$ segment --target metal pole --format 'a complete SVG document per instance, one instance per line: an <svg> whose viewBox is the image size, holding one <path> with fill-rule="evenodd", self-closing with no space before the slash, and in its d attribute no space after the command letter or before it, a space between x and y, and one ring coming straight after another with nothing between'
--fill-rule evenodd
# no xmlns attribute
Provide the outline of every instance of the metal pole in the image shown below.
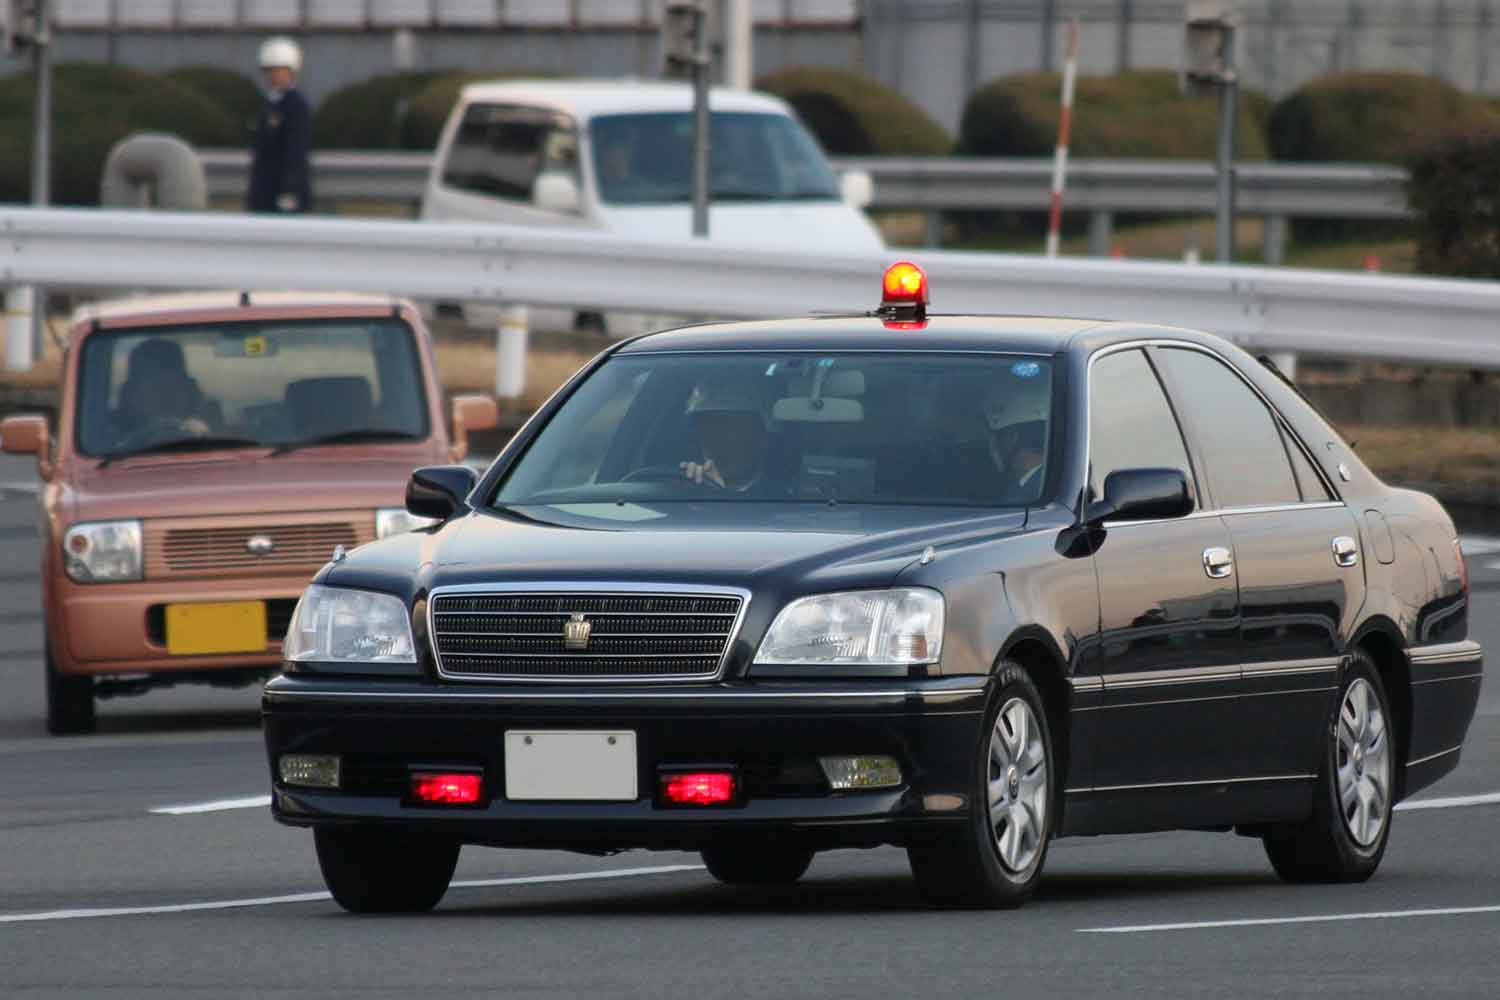
<svg viewBox="0 0 1500 1000"><path fill-rule="evenodd" d="M1132 34L1134 19L1134 0L1120 0L1119 23L1117 38L1117 73L1129 72L1132 68L1133 56Z"/></svg>
<svg viewBox="0 0 1500 1000"><path fill-rule="evenodd" d="M32 168L32 203L36 206L46 206L50 203L51 105L50 15L47 0L35 0L34 72L35 84L34 117L34 138ZM41 357L45 349L43 337L46 315L46 293L43 287L35 286L31 292L33 357Z"/></svg>
<svg viewBox="0 0 1500 1000"><path fill-rule="evenodd" d="M1234 166L1238 84L1234 61L1235 31L1234 26L1225 26L1224 71L1220 89L1220 121L1217 154L1216 260L1221 263L1232 263L1234 252L1235 191Z"/></svg>
<svg viewBox="0 0 1500 1000"><path fill-rule="evenodd" d="M725 56L724 81L730 88L746 90L751 87L753 75L753 29L750 0L725 0Z"/></svg>
<svg viewBox="0 0 1500 1000"><path fill-rule="evenodd" d="M1040 30L1041 38L1041 64L1040 69L1044 72L1051 72L1055 63L1055 55L1054 51L1055 39L1056 0L1043 0L1042 7L1040 14L1041 18Z"/></svg>
<svg viewBox="0 0 1500 1000"><path fill-rule="evenodd" d="M965 95L973 94L978 88L980 81L980 35L981 31L980 8L980 0L968 0L965 11L966 24L965 75Z"/></svg>
<svg viewBox="0 0 1500 1000"><path fill-rule="evenodd" d="M709 232L710 170L711 147L709 97L710 69L706 33L706 17L701 5L695 28L695 44L696 58L693 69L694 104L693 149L693 199L692 232L695 237L707 237Z"/></svg>

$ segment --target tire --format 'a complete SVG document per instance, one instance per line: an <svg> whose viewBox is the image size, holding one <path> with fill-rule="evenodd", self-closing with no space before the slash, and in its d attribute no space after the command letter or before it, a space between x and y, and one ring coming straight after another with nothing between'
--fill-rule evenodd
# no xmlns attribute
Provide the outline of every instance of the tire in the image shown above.
<svg viewBox="0 0 1500 1000"><path fill-rule="evenodd" d="M327 887L338 905L353 913L418 913L430 910L442 899L450 883L460 851L459 842L436 838L409 836L378 829L314 829L317 857Z"/></svg>
<svg viewBox="0 0 1500 1000"><path fill-rule="evenodd" d="M934 906L1004 908L1020 906L1038 886L1055 823L1057 769L1045 709L1039 692L1023 666L1006 660L994 676L992 695L972 764L972 811L961 832L907 848L912 871L923 894Z"/></svg>
<svg viewBox="0 0 1500 1000"><path fill-rule="evenodd" d="M709 873L721 883L736 885L781 885L794 883L806 872L815 854L813 850L760 845L727 845L705 848L700 852Z"/></svg>
<svg viewBox="0 0 1500 1000"><path fill-rule="evenodd" d="M1332 715L1326 730L1312 817L1304 823L1273 829L1262 837L1270 862L1282 880L1294 883L1349 883L1367 880L1378 868L1388 841L1394 807L1396 754L1391 712L1381 679L1370 656L1360 649L1340 684Z"/></svg>
<svg viewBox="0 0 1500 1000"><path fill-rule="evenodd" d="M85 675L68 675L59 672L49 650L45 664L48 732L53 735L72 735L92 733L96 728L96 719L93 677Z"/></svg>

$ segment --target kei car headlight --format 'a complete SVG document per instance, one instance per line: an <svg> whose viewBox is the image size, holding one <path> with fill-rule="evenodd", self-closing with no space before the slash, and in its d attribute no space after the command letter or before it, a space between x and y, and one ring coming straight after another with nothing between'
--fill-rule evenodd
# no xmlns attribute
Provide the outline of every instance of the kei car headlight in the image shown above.
<svg viewBox="0 0 1500 1000"><path fill-rule="evenodd" d="M415 663L416 659L409 615L404 601L396 596L368 591L312 585L306 589L295 610L284 641L283 656L286 661L317 661L373 663Z"/></svg>
<svg viewBox="0 0 1500 1000"><path fill-rule="evenodd" d="M882 591L860 591L817 595L794 600L781 610L763 640L754 662L758 665L840 666L844 665L905 666L938 662L941 654L945 606L941 593L923 587Z"/></svg>
<svg viewBox="0 0 1500 1000"><path fill-rule="evenodd" d="M436 519L412 514L403 507L380 508L375 511L377 539L430 526L437 523Z"/></svg>
<svg viewBox="0 0 1500 1000"><path fill-rule="evenodd" d="M75 582L115 582L142 580L142 530L140 520L79 523L66 532L62 544L66 574Z"/></svg>

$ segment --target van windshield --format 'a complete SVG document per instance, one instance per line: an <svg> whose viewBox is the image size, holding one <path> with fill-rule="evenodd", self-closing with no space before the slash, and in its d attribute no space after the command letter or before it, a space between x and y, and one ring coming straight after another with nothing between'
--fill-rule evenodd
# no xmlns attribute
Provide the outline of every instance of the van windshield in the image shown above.
<svg viewBox="0 0 1500 1000"><path fill-rule="evenodd" d="M725 113L711 115L711 197L719 201L838 200L838 181L817 143L798 122L788 116L770 113ZM594 118L589 126L594 168L601 199L606 203L626 205L690 202L692 195L693 116L688 112L607 115Z"/></svg>
<svg viewBox="0 0 1500 1000"><path fill-rule="evenodd" d="M290 449L323 442L421 439L428 434L428 413L419 358L411 329L398 318L295 320L139 328L92 334L84 343L79 364L76 445L81 454L106 458L142 453L237 445Z"/></svg>

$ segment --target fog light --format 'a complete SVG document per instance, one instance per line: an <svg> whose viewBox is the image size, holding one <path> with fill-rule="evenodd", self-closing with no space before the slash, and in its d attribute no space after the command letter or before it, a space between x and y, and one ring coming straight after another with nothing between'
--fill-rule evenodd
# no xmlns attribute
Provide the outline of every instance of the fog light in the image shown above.
<svg viewBox="0 0 1500 1000"><path fill-rule="evenodd" d="M728 804L735 800L736 783L732 771L663 774L660 778L662 798L668 803L675 805L705 805Z"/></svg>
<svg viewBox="0 0 1500 1000"><path fill-rule="evenodd" d="M280 778L284 784L309 787L330 788L338 788L340 783L340 758L335 755L315 755L287 754L281 756L279 763Z"/></svg>
<svg viewBox="0 0 1500 1000"><path fill-rule="evenodd" d="M832 756L818 758L830 786L835 790L844 790L891 787L901 785L903 778L898 762L890 756Z"/></svg>
<svg viewBox="0 0 1500 1000"><path fill-rule="evenodd" d="M477 773L449 773L415 772L410 777L409 795L413 801L429 804L452 805L476 804L480 801L482 792L482 777Z"/></svg>

